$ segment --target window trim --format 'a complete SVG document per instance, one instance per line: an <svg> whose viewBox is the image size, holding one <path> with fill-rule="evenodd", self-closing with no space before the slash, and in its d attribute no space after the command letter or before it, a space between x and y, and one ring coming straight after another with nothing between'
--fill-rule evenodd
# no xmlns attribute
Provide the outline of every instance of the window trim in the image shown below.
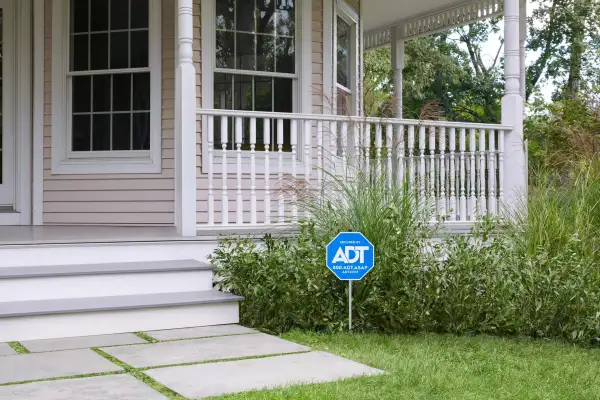
<svg viewBox="0 0 600 400"><path fill-rule="evenodd" d="M51 170L52 174L122 174L161 173L162 167L162 50L161 42L162 38L161 0L149 0L149 61L150 79L150 150L106 151L74 152L70 149L71 137L71 95L67 77L80 74L69 71L70 47L70 0L54 0L52 8L52 109ZM135 72L136 68L122 70L128 73ZM98 72L92 70L87 76Z"/></svg>
<svg viewBox="0 0 600 400"><path fill-rule="evenodd" d="M216 67L216 24L215 20L216 10L216 0L208 0L202 3L203 9L201 14L202 36L202 107L208 109L214 109L214 73L241 74L256 76L270 76L295 79L293 113L312 113L312 0L296 0L297 5L295 38L296 42L296 74L269 72L226 69ZM207 124L205 119L202 123L202 171L208 171L208 145ZM235 150L228 150L227 173L237 173L237 158L230 155L235 154ZM215 147L213 151L213 165L218 166L217 170L222 170L221 156L222 150ZM283 154L285 172L292 172L292 155L289 151ZM303 155L303 140L302 135L298 135L297 153L296 160L301 162ZM257 173L264 173L264 165L257 151ZM242 150L242 157L245 163L252 157L249 150ZM278 153L272 151L269 158L272 162L278 160ZM302 168L298 168L298 175L303 175Z"/></svg>
<svg viewBox="0 0 600 400"><path fill-rule="evenodd" d="M342 90L352 96L352 103L353 109L348 111L352 115L359 115L360 106L358 92L359 94L359 78L358 74L359 62L359 22L359 16L352 6L348 4L343 0L336 0L335 13L333 20L333 28L332 32L333 46L333 79L334 105L332 114L337 115L338 109L337 104L338 90ZM350 67L349 76L353 78L349 88L342 85L337 82L337 22L338 17L342 19L349 24L352 32L350 51L349 57L350 61Z"/></svg>

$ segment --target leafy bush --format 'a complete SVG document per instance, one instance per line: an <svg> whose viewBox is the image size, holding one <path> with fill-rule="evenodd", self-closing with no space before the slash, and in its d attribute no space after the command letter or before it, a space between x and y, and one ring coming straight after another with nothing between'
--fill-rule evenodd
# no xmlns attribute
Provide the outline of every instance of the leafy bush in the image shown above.
<svg viewBox="0 0 600 400"><path fill-rule="evenodd" d="M362 231L376 246L376 267L365 280L354 285L354 326L362 331L403 332L426 331L460 333L484 333L567 339L581 343L597 337L600 320L600 276L598 247L600 187L600 167L589 165L561 187L549 178L547 188L532 191L529 218L519 217L511 224L499 225L496 221L485 220L476 226L471 235L450 235L441 240L433 241L434 232L422 221L427 220L425 210L405 188L387 188L386 183L356 180L351 184L336 183L327 193L343 191L344 196L330 195L310 208L311 218L304 222L299 233L291 238L265 237L261 242L250 238L229 238L223 241L213 257L222 287L246 297L241 309L242 323L276 332L297 328L317 330L341 330L347 326L347 284L338 281L325 266L325 246L339 231Z"/></svg>

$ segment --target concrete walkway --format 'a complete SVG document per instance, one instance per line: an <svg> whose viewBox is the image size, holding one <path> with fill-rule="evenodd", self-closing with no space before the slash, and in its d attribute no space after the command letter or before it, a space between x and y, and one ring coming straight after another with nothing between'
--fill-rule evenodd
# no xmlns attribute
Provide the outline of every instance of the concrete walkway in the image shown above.
<svg viewBox="0 0 600 400"><path fill-rule="evenodd" d="M18 344L0 344L0 399L9 400L41 399L48 400L165 400L198 399L220 395L300 384L318 383L383 373L378 370L328 353L312 351L307 347L236 325L219 326L126 334L22 342Z"/></svg>

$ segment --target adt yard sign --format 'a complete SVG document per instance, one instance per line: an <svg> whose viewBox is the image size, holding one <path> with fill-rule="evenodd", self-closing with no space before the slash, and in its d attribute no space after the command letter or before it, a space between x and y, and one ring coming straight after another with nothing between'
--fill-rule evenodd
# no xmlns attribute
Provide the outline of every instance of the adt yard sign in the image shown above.
<svg viewBox="0 0 600 400"><path fill-rule="evenodd" d="M327 267L335 274L338 279L345 281L360 281L369 273L374 266L374 247L366 238L362 233L341 233L326 247L326 253Z"/></svg>

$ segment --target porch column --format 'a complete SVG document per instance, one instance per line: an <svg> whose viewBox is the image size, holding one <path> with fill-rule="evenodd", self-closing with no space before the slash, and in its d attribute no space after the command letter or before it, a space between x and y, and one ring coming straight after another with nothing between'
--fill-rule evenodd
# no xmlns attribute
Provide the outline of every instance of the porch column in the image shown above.
<svg viewBox="0 0 600 400"><path fill-rule="evenodd" d="M513 127L512 131L508 132L505 138L504 205L505 211L509 214L518 210L525 204L527 192L527 174L526 151L523 136L523 126L524 104L522 93L521 80L520 17L520 0L504 0L505 64L505 94L502 100L502 124Z"/></svg>
<svg viewBox="0 0 600 400"><path fill-rule="evenodd" d="M526 50L527 28L527 1L521 0L520 3L519 14L520 36L520 58L521 76L520 80L521 84L521 94L525 103L526 103L526 92L527 88L526 77Z"/></svg>
<svg viewBox="0 0 600 400"><path fill-rule="evenodd" d="M405 64L404 60L405 56L405 44L403 36L404 26L402 25L391 28L391 49L392 67L394 78L395 115L396 118L403 118L403 71Z"/></svg>
<svg viewBox="0 0 600 400"><path fill-rule="evenodd" d="M177 37L178 49L178 63L176 71L176 116L175 120L176 154L176 224L178 232L181 236L196 236L196 75L193 63L193 5L192 0L177 0L177 18L178 33Z"/></svg>

